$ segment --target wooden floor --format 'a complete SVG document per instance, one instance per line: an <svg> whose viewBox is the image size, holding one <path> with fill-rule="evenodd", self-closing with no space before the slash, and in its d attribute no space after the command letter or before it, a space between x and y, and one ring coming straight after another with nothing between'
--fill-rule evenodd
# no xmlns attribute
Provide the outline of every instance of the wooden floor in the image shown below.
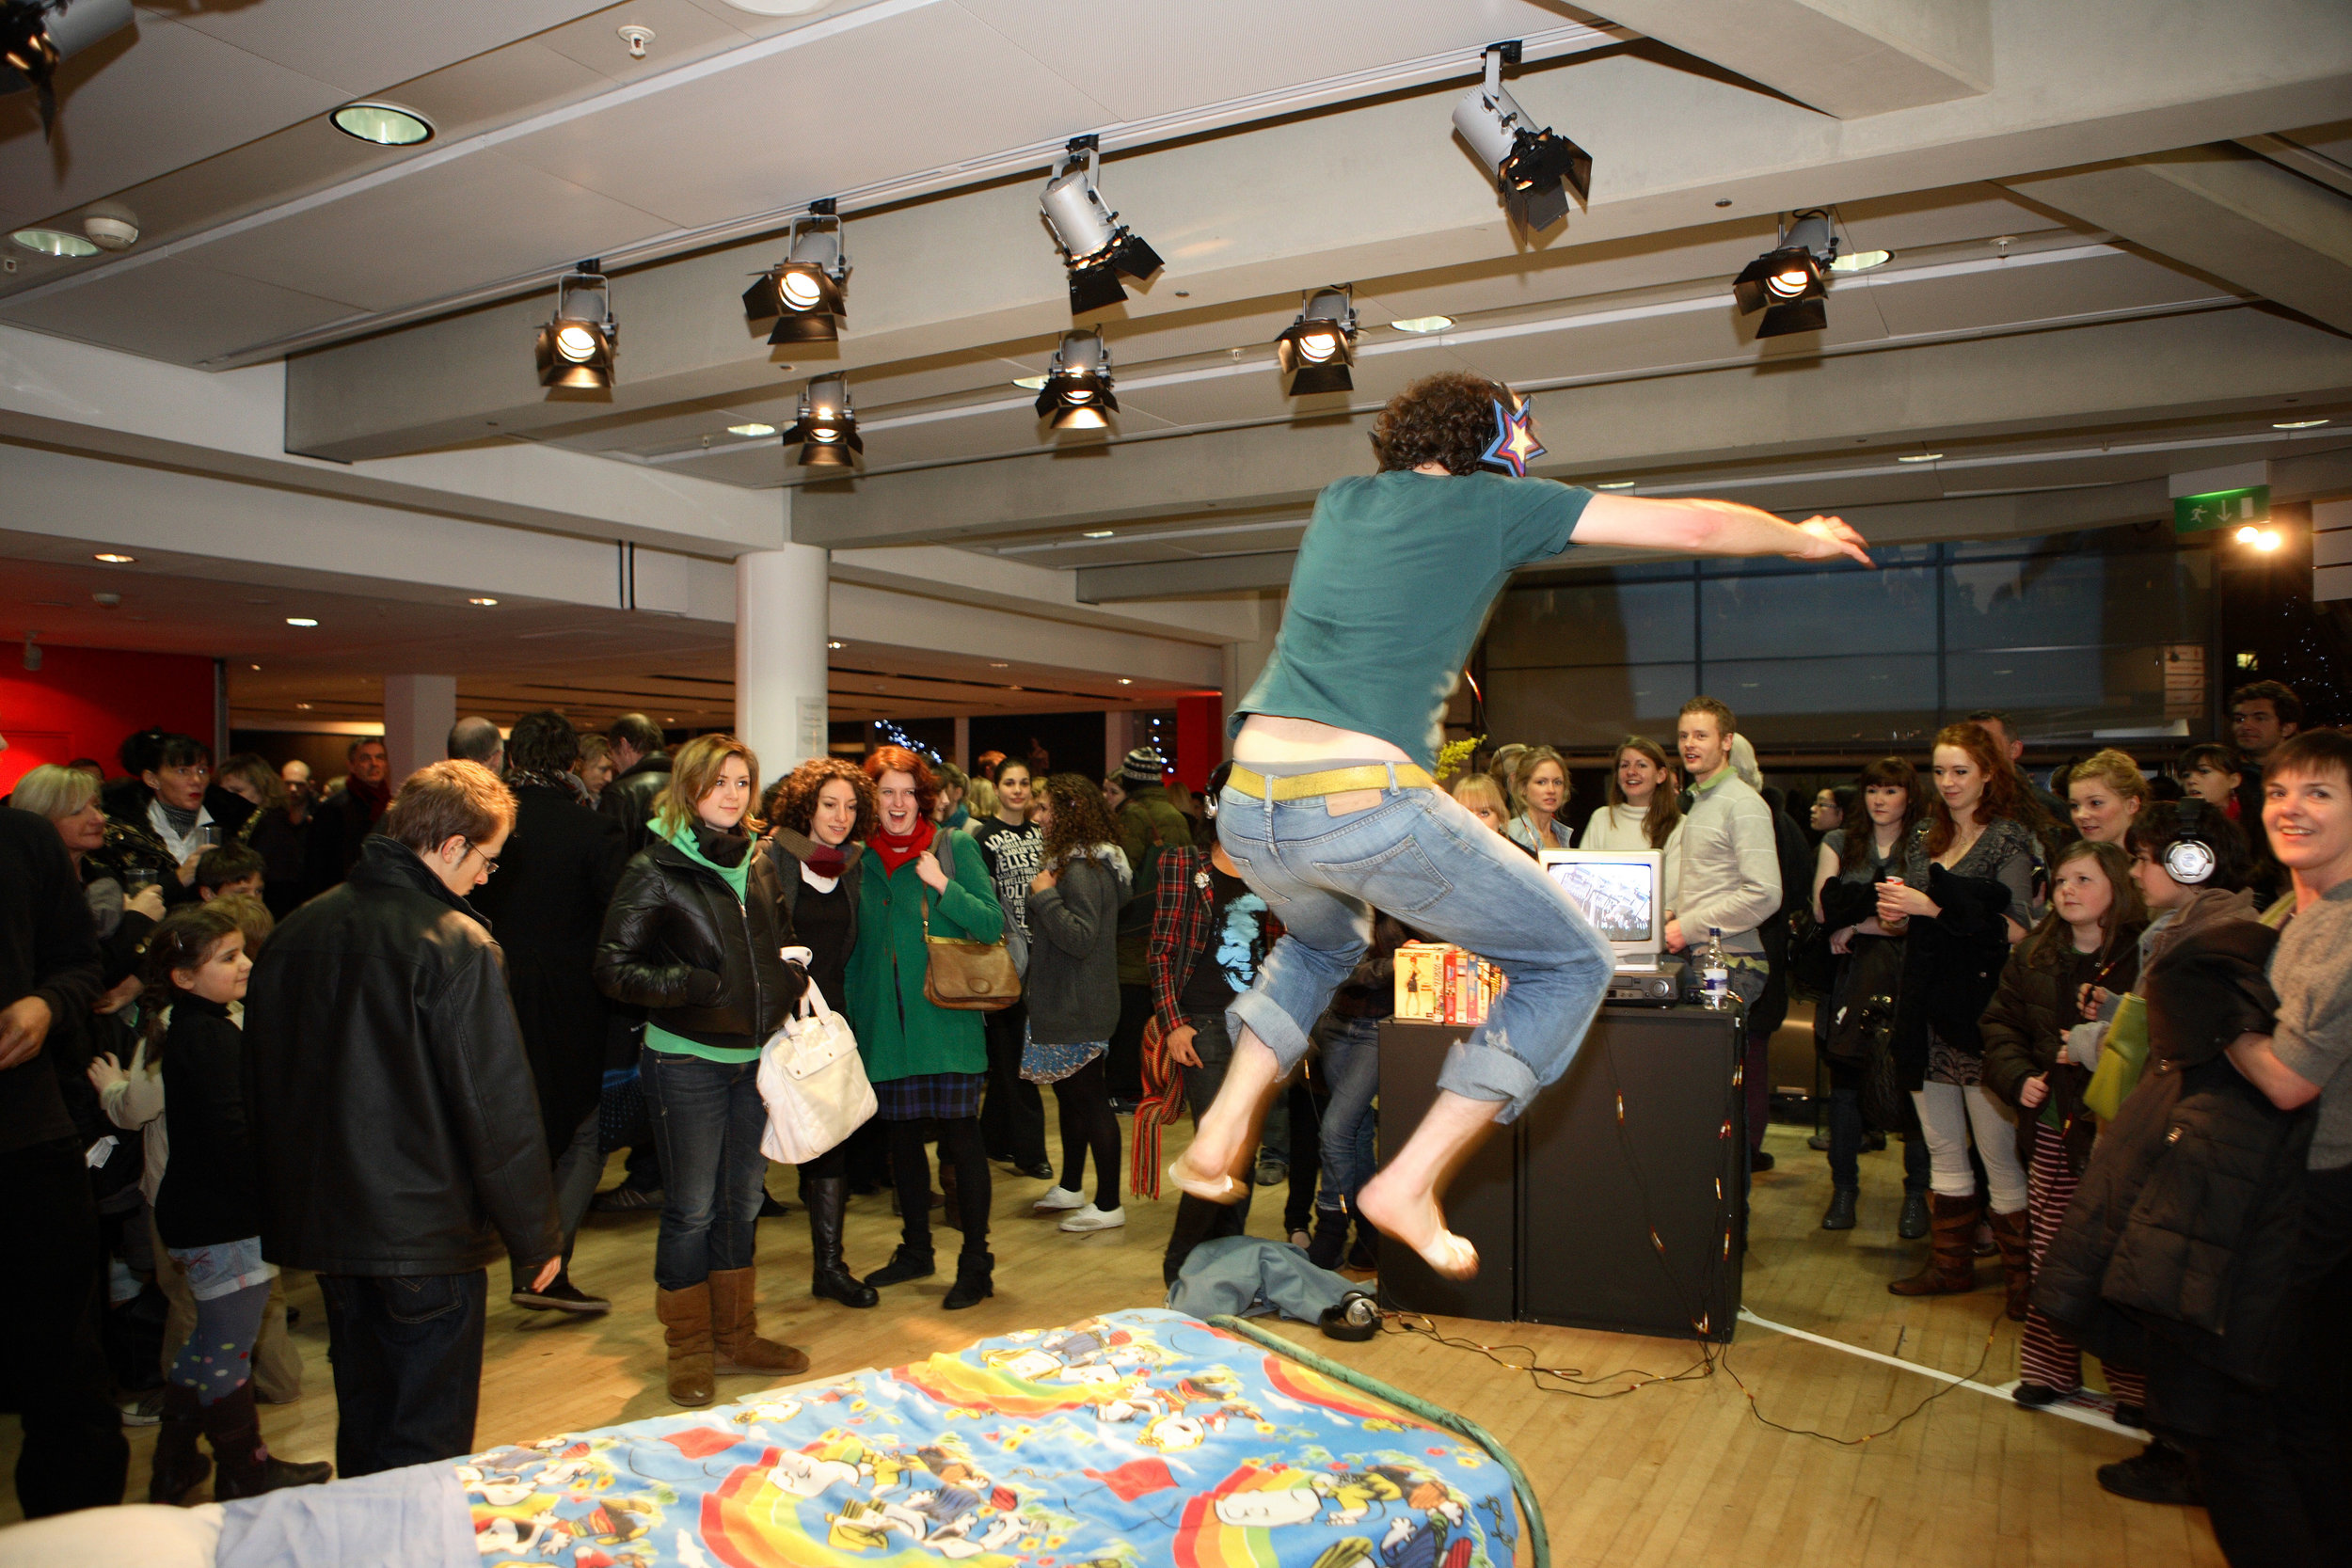
<svg viewBox="0 0 2352 1568"><path fill-rule="evenodd" d="M1765 1419L1851 1439L1884 1427L1940 1389L1950 1389L1890 1433L1855 1447L1775 1432L1755 1418L1740 1385L1723 1372L1599 1401L1547 1392L1478 1354L1398 1333L1357 1346L1327 1340L1307 1324L1280 1327L1318 1350L1476 1419L1510 1447L1538 1489L1559 1562L1771 1568L1798 1563L1929 1568L2124 1561L2137 1568L2222 1564L2202 1512L2123 1503L2098 1489L2092 1468L2137 1451L2135 1440L1743 1323L1727 1358ZM948 1275L885 1291L881 1307L856 1312L806 1295L807 1230L801 1211L761 1226L763 1330L808 1350L817 1372L894 1364L1020 1328L1058 1324L1095 1311L1161 1304L1159 1262L1174 1203L1130 1200L1125 1229L1070 1237L1027 1209L1043 1185L998 1170L993 1207L996 1297L966 1312L941 1311ZM1994 1264L1980 1267L1985 1288L1972 1295L1906 1302L1886 1293L1884 1280L1913 1269L1925 1245L1897 1240L1900 1147L1865 1157L1860 1228L1841 1234L1818 1229L1828 1178L1803 1128L1773 1127L1767 1139L1779 1169L1756 1178L1745 1306L1764 1319L1958 1374L1974 1370L1994 1329L1983 1382L2014 1379L2016 1329L1998 1316ZM478 1439L480 1447L667 1413L650 1268L656 1220L650 1215L592 1216L577 1250L575 1279L616 1304L611 1316L580 1320L506 1306L503 1272L494 1273ZM1523 1346L1546 1366L1674 1374L1693 1363L1693 1345L1563 1329L1440 1321L1449 1334ZM335 1409L317 1290L307 1277L290 1283L310 1385L300 1402L264 1410L264 1432L276 1451L294 1459L331 1458ZM867 1272L884 1262L898 1231L886 1194L853 1200L847 1227L851 1266ZM131 1493L143 1496L154 1428L132 1429ZM1278 1235L1279 1206L1262 1199L1250 1231ZM18 1428L0 1417L0 1464L13 1465ZM756 1379L721 1378L722 1400L754 1392ZM777 1174L773 1189L791 1198L789 1173Z"/></svg>

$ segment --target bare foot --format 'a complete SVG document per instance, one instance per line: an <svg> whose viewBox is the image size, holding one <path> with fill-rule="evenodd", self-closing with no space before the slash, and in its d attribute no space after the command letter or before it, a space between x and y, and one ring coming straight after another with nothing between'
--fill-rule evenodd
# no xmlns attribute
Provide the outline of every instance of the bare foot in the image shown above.
<svg viewBox="0 0 2352 1568"><path fill-rule="evenodd" d="M1438 1275L1462 1281L1473 1277L1480 1268L1477 1251L1468 1240L1445 1227L1444 1218L1434 1193L1426 1187L1407 1189L1403 1182L1391 1183L1383 1171L1361 1188L1357 1198L1358 1212L1385 1234L1411 1247Z"/></svg>
<svg viewBox="0 0 2352 1568"><path fill-rule="evenodd" d="M1189 1150L1186 1155L1179 1156L1168 1167L1168 1177L1184 1192L1207 1201L1229 1206L1241 1202L1250 1193L1248 1185L1230 1174L1204 1175L1189 1164Z"/></svg>

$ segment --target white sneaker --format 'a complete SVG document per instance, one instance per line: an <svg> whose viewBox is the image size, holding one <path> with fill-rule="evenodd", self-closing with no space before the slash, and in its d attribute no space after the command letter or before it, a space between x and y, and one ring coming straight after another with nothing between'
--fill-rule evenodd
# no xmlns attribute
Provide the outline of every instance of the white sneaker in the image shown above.
<svg viewBox="0 0 2352 1568"><path fill-rule="evenodd" d="M1055 1185L1033 1202L1033 1212L1049 1212L1076 1210L1089 1206L1086 1198L1079 1193Z"/></svg>
<svg viewBox="0 0 2352 1568"><path fill-rule="evenodd" d="M1123 1207L1105 1212L1099 1209L1091 1203L1087 1203L1060 1222L1059 1229L1068 1232L1084 1232L1120 1227L1126 1223Z"/></svg>

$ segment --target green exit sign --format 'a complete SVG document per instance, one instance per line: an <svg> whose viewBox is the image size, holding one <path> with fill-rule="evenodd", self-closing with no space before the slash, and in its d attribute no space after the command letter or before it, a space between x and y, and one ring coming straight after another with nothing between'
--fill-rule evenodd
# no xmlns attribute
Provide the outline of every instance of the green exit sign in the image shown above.
<svg viewBox="0 0 2352 1568"><path fill-rule="evenodd" d="M2177 534L2267 522L2270 490L2267 484L2174 499L2174 525Z"/></svg>

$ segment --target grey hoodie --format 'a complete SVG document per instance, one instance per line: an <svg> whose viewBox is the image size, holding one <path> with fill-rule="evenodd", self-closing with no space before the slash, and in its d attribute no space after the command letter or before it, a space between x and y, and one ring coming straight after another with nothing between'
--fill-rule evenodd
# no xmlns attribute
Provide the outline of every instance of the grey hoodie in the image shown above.
<svg viewBox="0 0 2352 1568"><path fill-rule="evenodd" d="M1024 987L1031 1037L1040 1044L1073 1044L1107 1040L1117 1025L1120 1009L1117 948L1119 910L1126 900L1131 873L1124 852L1117 844L1103 844L1061 863L1056 886L1028 895L1029 962Z"/></svg>

